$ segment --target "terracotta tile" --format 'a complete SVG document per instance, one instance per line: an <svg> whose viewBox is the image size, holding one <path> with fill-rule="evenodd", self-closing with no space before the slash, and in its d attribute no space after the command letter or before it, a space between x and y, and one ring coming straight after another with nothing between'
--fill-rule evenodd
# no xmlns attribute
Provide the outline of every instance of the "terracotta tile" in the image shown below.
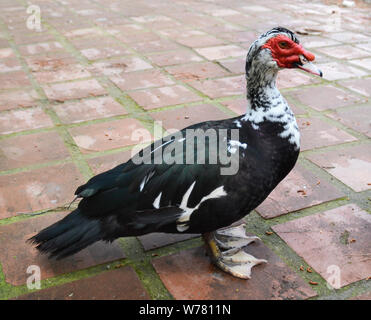
<svg viewBox="0 0 371 320"><path fill-rule="evenodd" d="M246 50L234 45L227 45L223 46L209 47L205 48L195 49L199 54L205 57L210 60L217 60L232 57L236 57L243 56L247 54Z"/></svg>
<svg viewBox="0 0 371 320"><path fill-rule="evenodd" d="M344 42L348 42L352 43L360 41L365 41L370 39L366 36L362 34L353 32L349 32L345 31L346 32L334 33L329 33L325 36L327 37L338 41Z"/></svg>
<svg viewBox="0 0 371 320"><path fill-rule="evenodd" d="M21 109L14 109L0 113L0 133L5 134L27 130L40 128L53 126L53 123L49 116L44 113L40 106L35 108Z"/></svg>
<svg viewBox="0 0 371 320"><path fill-rule="evenodd" d="M195 28L190 28L186 27L181 30L178 29L180 28L171 28L159 30L158 33L163 36L167 38L169 38L175 41L178 41L178 39L183 39L194 38L200 36L205 36L208 34L203 31L194 29ZM194 47L191 44L190 47Z"/></svg>
<svg viewBox="0 0 371 320"><path fill-rule="evenodd" d="M19 71L23 68L17 58L13 57L9 57L11 58L6 58L0 59L0 73L5 73L10 72Z"/></svg>
<svg viewBox="0 0 371 320"><path fill-rule="evenodd" d="M173 80L172 80L162 72L159 70L154 69L150 69L142 72L125 73L119 77L112 77L110 78L120 89L124 91L140 89L148 88L153 87L158 87L175 84Z"/></svg>
<svg viewBox="0 0 371 320"><path fill-rule="evenodd" d="M138 120L129 118L125 119L116 120L77 127L69 129L72 136L82 153L87 153L108 150L150 141L150 132L142 126ZM139 133L140 137L143 132L147 135L143 140L136 140Z"/></svg>
<svg viewBox="0 0 371 320"><path fill-rule="evenodd" d="M356 65L357 66L371 70L371 58L366 58L368 59L359 59L350 61L351 63Z"/></svg>
<svg viewBox="0 0 371 320"><path fill-rule="evenodd" d="M19 46L19 50L22 55L32 55L39 54L47 52L60 51L64 51L64 49L60 42L54 41L50 42L44 42L25 45Z"/></svg>
<svg viewBox="0 0 371 320"><path fill-rule="evenodd" d="M295 115L307 114L306 113L306 111L300 107L295 104L295 103L290 102L288 103L290 107L294 114Z"/></svg>
<svg viewBox="0 0 371 320"><path fill-rule="evenodd" d="M87 160L88 163L92 170L93 170L94 174L98 174L104 172L113 168L119 165L128 161L131 157L135 155L135 152L133 155L130 149L127 151L123 151L116 153L102 156L90 159Z"/></svg>
<svg viewBox="0 0 371 320"><path fill-rule="evenodd" d="M192 48L199 48L213 46L223 45L226 41L222 39L218 39L216 36L209 35L203 32L199 31L199 33L197 34L189 34L181 35L173 39L175 41L182 45Z"/></svg>
<svg viewBox="0 0 371 320"><path fill-rule="evenodd" d="M292 102L290 99L287 101L290 108L293 112L295 116L298 115L306 114L307 113L301 106L300 108L296 102ZM287 100L288 93L284 93L286 94L283 94L284 98Z"/></svg>
<svg viewBox="0 0 371 320"><path fill-rule="evenodd" d="M256 209L265 219L269 219L302 209L342 197L344 194L339 191L325 180L320 179L308 170L297 164L293 170L289 174L272 192L264 202Z"/></svg>
<svg viewBox="0 0 371 320"><path fill-rule="evenodd" d="M165 66L176 65L191 62L196 62L203 61L203 59L191 51L190 51L183 49L177 49L179 50L175 50L168 52L163 52L150 55L147 56L152 62L159 66Z"/></svg>
<svg viewBox="0 0 371 320"><path fill-rule="evenodd" d="M78 38L88 37L96 35L102 35L101 31L95 32L91 27L91 23L86 19L81 19L81 17L77 18L74 17L70 14L66 14L64 18L52 18L48 19L48 23L54 26L58 31L66 36L67 33L69 40L73 39ZM61 9L60 7L54 10L55 12Z"/></svg>
<svg viewBox="0 0 371 320"><path fill-rule="evenodd" d="M301 136L301 151L333 145L358 140L346 132L331 125L317 118L297 118L297 122L300 130Z"/></svg>
<svg viewBox="0 0 371 320"><path fill-rule="evenodd" d="M329 56L322 53L316 53L315 55L315 59L314 64L316 65L331 62L335 61L334 60L334 58ZM316 78L317 79L319 79L318 76L312 75L308 73L306 73L306 74ZM299 69L302 73L304 73L306 72Z"/></svg>
<svg viewBox="0 0 371 320"><path fill-rule="evenodd" d="M341 122L347 126L370 137L371 137L371 133L370 122L369 120L371 115L371 105L365 105L363 106L356 106L349 109L337 110L327 115L332 118Z"/></svg>
<svg viewBox="0 0 371 320"><path fill-rule="evenodd" d="M212 16L219 17L228 16L238 14L238 13L239 12L232 9L224 8L218 9L220 8L212 10L210 12Z"/></svg>
<svg viewBox="0 0 371 320"><path fill-rule="evenodd" d="M246 57L237 57L239 58L225 59L217 62L226 68L230 71L235 74L245 74L245 71Z"/></svg>
<svg viewBox="0 0 371 320"><path fill-rule="evenodd" d="M216 64L209 62L202 62L204 63L199 63L183 65L179 66L167 67L166 70L175 77L175 79L184 81L204 79L211 78L222 77L231 74Z"/></svg>
<svg viewBox="0 0 371 320"><path fill-rule="evenodd" d="M102 74L108 76L112 76L121 77L124 73L129 72L149 69L153 67L143 60L137 57L125 57L123 58L119 58L112 60L93 63L91 71L97 74Z"/></svg>
<svg viewBox="0 0 371 320"><path fill-rule="evenodd" d="M339 45L341 46L331 47L321 48L317 49L318 51L326 54L332 57L334 57L338 59L353 59L365 57L369 56L370 54L369 52L362 50L350 45Z"/></svg>
<svg viewBox="0 0 371 320"><path fill-rule="evenodd" d="M301 71L298 69L285 69L278 73L277 82L277 87L280 89L290 88L299 86L304 85L308 85L316 83L320 81L318 77L313 77L309 75L303 71Z"/></svg>
<svg viewBox="0 0 371 320"><path fill-rule="evenodd" d="M42 133L37 133L12 137L0 140L0 151L2 155L0 159L0 170L6 170L49 161L64 159L70 155L61 138L56 132L46 132Z"/></svg>
<svg viewBox="0 0 371 320"><path fill-rule="evenodd" d="M45 93L50 100L63 101L71 99L76 99L83 98L91 96L97 96L102 95L106 93L106 90L94 79L89 80L83 80L71 82L52 84L44 84L43 87Z"/></svg>
<svg viewBox="0 0 371 320"><path fill-rule="evenodd" d="M53 71L59 71L64 68L68 67L70 65L76 65L77 61L71 54L66 51L60 51L56 52L48 52L41 54L30 56L24 57L31 71L35 73L44 71L44 72L48 71L52 72Z"/></svg>
<svg viewBox="0 0 371 320"><path fill-rule="evenodd" d="M252 42L256 40L259 35L254 31L233 31L235 32L230 32L220 33L218 36L223 39L225 39L231 42L247 42L251 44Z"/></svg>
<svg viewBox="0 0 371 320"><path fill-rule="evenodd" d="M0 89L7 89L21 87L30 86L31 84L25 72L23 71L15 71L17 72L5 73L0 73Z"/></svg>
<svg viewBox="0 0 371 320"><path fill-rule="evenodd" d="M341 287L366 278L371 274L371 265L367 257L370 251L371 236L368 231L371 226L371 215L364 211L354 204L350 204L344 206L277 225L272 227L275 232L301 257L317 272L326 280L331 281L331 276L334 276L333 266L338 267L340 272L340 277L339 279Z"/></svg>
<svg viewBox="0 0 371 320"><path fill-rule="evenodd" d="M1 48L0 51L0 59L11 57L14 57L14 51L10 48Z"/></svg>
<svg viewBox="0 0 371 320"><path fill-rule="evenodd" d="M328 109L334 109L359 102L361 102L359 98L331 85L327 85L323 86L313 87L297 90L292 92L289 94L298 100L305 105L314 108L315 110L322 111Z"/></svg>
<svg viewBox="0 0 371 320"><path fill-rule="evenodd" d="M228 115L221 111L216 107L210 104L202 104L200 105L192 106L167 110L156 112L150 114L154 119L161 122L163 127L167 129L182 129L191 125L201 122L211 120L219 120L228 118Z"/></svg>
<svg viewBox="0 0 371 320"><path fill-rule="evenodd" d="M154 52L167 51L171 50L180 49L180 46L174 42L168 40L162 39L158 40L151 41L130 43L130 46L137 51L141 53L147 53Z"/></svg>
<svg viewBox="0 0 371 320"><path fill-rule="evenodd" d="M117 40L110 37L104 36L95 37L97 36L93 37L81 38L71 39L70 41L73 45L76 48L81 51L81 50L95 48L103 48L112 46L116 46L119 44Z"/></svg>
<svg viewBox="0 0 371 320"><path fill-rule="evenodd" d="M25 273L29 265L35 265L40 267L41 275L41 280L87 268L93 266L125 258L123 251L116 242L112 244L100 241L84 249L76 254L62 260L48 259L46 255L40 254L32 244L26 243L27 240L38 232L64 217L67 213L54 213L24 220L10 224L0 226L0 242L2 246L6 245L7 249L0 252L0 259L5 277L5 281L13 285L20 285L25 284L29 274Z"/></svg>
<svg viewBox="0 0 371 320"><path fill-rule="evenodd" d="M54 105L53 108L62 122L67 123L76 123L84 121L115 116L127 114L123 106L116 101L110 97L98 97L98 98L82 100L77 102L66 102L62 104Z"/></svg>
<svg viewBox="0 0 371 320"><path fill-rule="evenodd" d="M122 33L115 34L115 37L124 43L128 44L133 43L142 43L142 47L145 44L143 43L153 41L157 41L161 38L159 36L152 32L142 32L140 33L128 33L120 34Z"/></svg>
<svg viewBox="0 0 371 320"><path fill-rule="evenodd" d="M193 27L197 26L197 28L201 29L209 27L214 27L218 25L225 24L220 22L217 18L211 17L207 15L203 14L199 12L192 12L182 13L178 12L176 16L177 20L179 20L183 22L186 27L190 27L195 28Z"/></svg>
<svg viewBox="0 0 371 320"><path fill-rule="evenodd" d="M54 41L56 40L53 35L45 32L38 33L40 32L33 32L32 34L20 32L19 33L15 33L13 36L14 40L17 45L28 44L32 44L42 42L47 42Z"/></svg>
<svg viewBox="0 0 371 320"><path fill-rule="evenodd" d="M208 25L201 27L202 30L206 32L214 35L217 36L221 33L226 32L230 32L245 31L245 28L239 25L233 25L229 23L219 23L221 24ZM212 45L214 44L209 44Z"/></svg>
<svg viewBox="0 0 371 320"><path fill-rule="evenodd" d="M341 43L337 41L332 39L328 39L320 36L301 36L300 40L304 48L312 48L336 45L342 44Z"/></svg>
<svg viewBox="0 0 371 320"><path fill-rule="evenodd" d="M212 98L217 98L225 96L240 95L245 93L246 80L244 76L239 76L235 77L231 77L213 80L197 81L190 81L189 84L193 87Z"/></svg>
<svg viewBox="0 0 371 320"><path fill-rule="evenodd" d="M112 45L108 47L99 47L95 46L90 48L82 49L81 52L87 59L92 60L104 59L107 58L119 56L131 54L130 50L122 46L118 45Z"/></svg>
<svg viewBox="0 0 371 320"><path fill-rule="evenodd" d="M80 28L82 29L77 29L69 31L64 34L65 37L70 38L87 37L91 37L103 35L102 31L97 28Z"/></svg>
<svg viewBox="0 0 371 320"><path fill-rule="evenodd" d="M132 20L142 24L148 28L155 29L160 29L180 26L180 23L179 23L171 18L163 15L155 15L149 14L151 15L144 15L136 17L132 17Z"/></svg>
<svg viewBox="0 0 371 320"><path fill-rule="evenodd" d="M307 158L324 169L357 192L367 190L371 188L371 162L370 155L371 147L370 143L365 145L359 145L326 152L308 155Z"/></svg>
<svg viewBox="0 0 371 320"><path fill-rule="evenodd" d="M0 48L3 48L1 49L9 47L9 43L8 43L7 39L5 39L1 37L0 40Z"/></svg>
<svg viewBox="0 0 371 320"><path fill-rule="evenodd" d="M256 5L249 5L241 7L242 10L246 12L252 14L250 13L265 12L269 12L270 10L271 9L264 6Z"/></svg>
<svg viewBox="0 0 371 320"><path fill-rule="evenodd" d="M239 115L245 114L247 110L247 102L245 98L241 98L237 99L221 102L222 104L234 112Z"/></svg>
<svg viewBox="0 0 371 320"><path fill-rule="evenodd" d="M77 170L74 165L68 163L66 164L41 168L26 172L0 176L0 184L7 187L0 189L0 218L4 219L18 214L47 209L54 208L68 203L73 200L73 194L75 190L83 181L81 175Z"/></svg>
<svg viewBox="0 0 371 320"><path fill-rule="evenodd" d="M263 264L256 266L252 269L252 276L250 280L239 279L227 274L213 266L205 253L205 249L202 247L182 251L178 253L151 260L151 261L164 284L175 299L180 300L255 300L288 299L305 299L316 295L309 285L304 283L302 279L293 272L269 249L260 242L248 245L247 252L257 257L268 260L268 264Z"/></svg>
<svg viewBox="0 0 371 320"><path fill-rule="evenodd" d="M150 297L144 288L134 270L129 266L115 270L104 272L98 275L75 281L55 287L48 288L43 290L30 293L16 298L16 300L137 300L150 299ZM125 283L125 289L124 291L121 284ZM105 287L105 291L101 289Z"/></svg>
<svg viewBox="0 0 371 320"><path fill-rule="evenodd" d="M354 67L336 62L330 62L328 63L318 64L317 66L323 73L323 78L330 81L334 80L345 79L353 77L358 77L363 76L368 74L364 71Z"/></svg>
<svg viewBox="0 0 371 320"><path fill-rule="evenodd" d="M140 91L130 92L129 95L141 106L146 110L151 109L157 108L170 105L174 105L192 102L201 100L202 98L188 89L180 85L176 85L167 87L157 88Z"/></svg>
<svg viewBox="0 0 371 320"><path fill-rule="evenodd" d="M82 9L79 8L79 9L75 11L77 15L84 17L89 17L93 18L97 16L99 16L99 12L98 8L92 8L95 6L91 5L90 4L90 8Z"/></svg>
<svg viewBox="0 0 371 320"><path fill-rule="evenodd" d="M360 94L370 97L371 95L371 78L368 78L364 79L356 79L341 81L339 81L339 84L348 88L349 89L354 91Z"/></svg>
<svg viewBox="0 0 371 320"><path fill-rule="evenodd" d="M26 89L22 90L11 90L13 91L8 90L0 93L0 111L18 108L19 107L27 107L36 105L39 98L38 95L35 90L29 89Z"/></svg>
<svg viewBox="0 0 371 320"><path fill-rule="evenodd" d="M153 233L149 234L138 237L138 239L141 243L145 251L147 251L162 247L190 239L195 238L201 236L198 234L177 234L157 233Z"/></svg>
<svg viewBox="0 0 371 320"><path fill-rule="evenodd" d="M371 42L367 42L365 43L357 44L356 47L357 47L370 52L371 50Z"/></svg>
<svg viewBox="0 0 371 320"><path fill-rule="evenodd" d="M132 22L128 20L123 18L122 15L118 14L110 14L106 12L103 13L99 8L100 15L102 15L96 18L95 17L94 23L101 26L108 27L119 25L123 23L129 23Z"/></svg>
<svg viewBox="0 0 371 320"><path fill-rule="evenodd" d="M239 12L241 13L231 16L227 16L223 17L223 20L227 21L227 22L240 25L245 27L245 29L247 28L255 30L258 24L257 16L256 14L248 16L242 12ZM268 28L267 23L267 17L265 14L264 25L265 25L264 30L269 30L270 26ZM259 35L264 31L260 30L258 31ZM275 25L277 25L277 23L275 20ZM259 15L261 14L260 12Z"/></svg>
<svg viewBox="0 0 371 320"><path fill-rule="evenodd" d="M53 70L34 71L33 74L36 79L39 83L43 83L58 82L78 79L83 78L91 77L91 75L82 65L78 64L66 64L57 62Z"/></svg>
<svg viewBox="0 0 371 320"><path fill-rule="evenodd" d="M115 36L117 35L121 35L123 36L129 34L127 35L132 35L136 33L136 34L144 32L145 28L144 27L137 24L131 23L127 23L129 24L123 24L113 25L107 28L106 31L111 34Z"/></svg>

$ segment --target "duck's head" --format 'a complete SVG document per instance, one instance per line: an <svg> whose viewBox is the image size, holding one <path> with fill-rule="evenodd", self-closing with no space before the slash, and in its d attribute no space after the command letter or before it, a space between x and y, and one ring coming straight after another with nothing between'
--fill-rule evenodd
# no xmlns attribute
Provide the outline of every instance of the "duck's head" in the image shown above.
<svg viewBox="0 0 371 320"><path fill-rule="evenodd" d="M310 62L316 59L314 55L303 48L295 34L291 31L282 27L276 27L261 35L251 46L248 53L246 63L246 73L248 77L252 70L263 72L272 71L276 72L281 69L286 68L298 68L308 72L322 77L322 72ZM255 77L257 72L254 72Z"/></svg>

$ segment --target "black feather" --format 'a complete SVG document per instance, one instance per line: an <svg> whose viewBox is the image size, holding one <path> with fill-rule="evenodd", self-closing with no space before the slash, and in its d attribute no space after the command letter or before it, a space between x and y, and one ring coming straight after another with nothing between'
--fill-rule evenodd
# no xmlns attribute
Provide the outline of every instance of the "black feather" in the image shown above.
<svg viewBox="0 0 371 320"><path fill-rule="evenodd" d="M48 253L52 257L60 259L77 252L95 242L102 239L102 234L99 220L89 219L82 215L79 209L78 208L61 220L46 228L28 240L28 241L37 245L37 249L44 253Z"/></svg>

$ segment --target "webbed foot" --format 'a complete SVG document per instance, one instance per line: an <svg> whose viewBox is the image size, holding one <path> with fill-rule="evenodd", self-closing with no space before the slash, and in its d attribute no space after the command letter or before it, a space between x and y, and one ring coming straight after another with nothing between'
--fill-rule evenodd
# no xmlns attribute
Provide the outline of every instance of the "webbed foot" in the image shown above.
<svg viewBox="0 0 371 320"><path fill-rule="evenodd" d="M203 234L203 237L210 253L212 262L222 270L236 277L244 279L251 279L251 270L253 266L263 263L267 263L267 261L263 259L258 259L244 251L243 248L245 247L255 240L261 240L255 236L246 236L245 224L241 224L241 225L224 229L218 230L217 231Z"/></svg>

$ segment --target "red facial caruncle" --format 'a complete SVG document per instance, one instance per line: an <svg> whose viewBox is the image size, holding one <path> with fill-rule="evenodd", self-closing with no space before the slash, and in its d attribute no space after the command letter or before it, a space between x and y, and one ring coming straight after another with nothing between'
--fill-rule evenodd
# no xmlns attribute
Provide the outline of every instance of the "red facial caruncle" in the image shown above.
<svg viewBox="0 0 371 320"><path fill-rule="evenodd" d="M300 63L300 55L304 56L308 61L312 61L316 58L313 54L305 50L300 44L296 43L286 36L284 35L278 35L270 39L261 47L263 48L267 48L271 51L272 57L277 63L278 66L282 68L292 68L296 67L295 63Z"/></svg>

